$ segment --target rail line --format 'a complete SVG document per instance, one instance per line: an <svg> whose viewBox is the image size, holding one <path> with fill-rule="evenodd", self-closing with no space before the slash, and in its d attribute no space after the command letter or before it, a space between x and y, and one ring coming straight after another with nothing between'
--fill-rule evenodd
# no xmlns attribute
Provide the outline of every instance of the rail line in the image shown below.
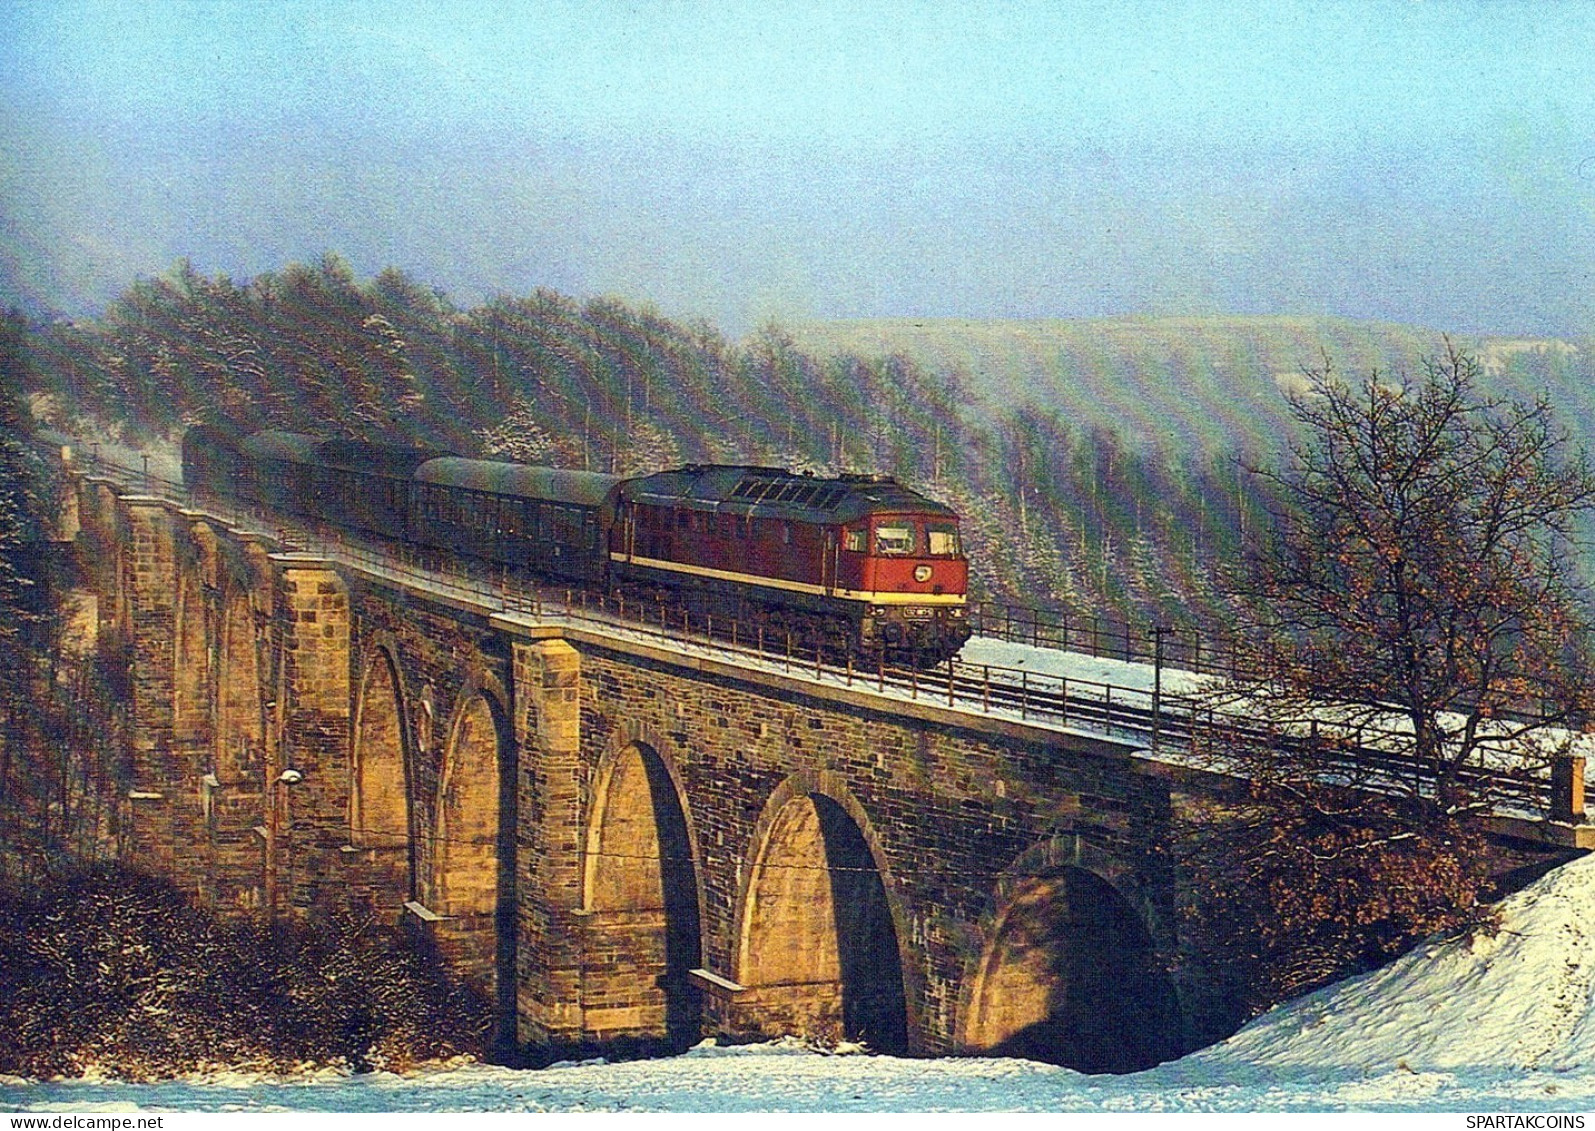
<svg viewBox="0 0 1595 1131"><path fill-rule="evenodd" d="M1161 690L1163 673L1189 673L1223 678L1236 670L1235 654L1183 640L1181 649L1149 632L1143 641L1127 623L1045 614L1012 606L976 605L971 609L976 635L1081 655L1153 665L1153 688L950 659L929 670L890 664L883 657L863 666L760 624L702 616L676 606L613 599L607 595L553 586L405 543L372 544L332 528L255 511L232 500L196 497L185 485L96 455L88 464L90 475L273 538L284 550L314 553L378 578L423 589L505 615L589 623L675 645L701 646L785 671L899 698L1042 725L1083 730L1142 743L1155 758L1225 770L1219 750L1269 744L1296 755L1311 751L1326 779L1381 793L1435 789L1434 771L1392 749L1400 731L1366 729L1333 743L1309 742L1216 707L1201 697ZM1463 767L1458 781L1489 798L1497 811L1543 820L1553 815L1554 798L1549 758L1513 765Z"/></svg>

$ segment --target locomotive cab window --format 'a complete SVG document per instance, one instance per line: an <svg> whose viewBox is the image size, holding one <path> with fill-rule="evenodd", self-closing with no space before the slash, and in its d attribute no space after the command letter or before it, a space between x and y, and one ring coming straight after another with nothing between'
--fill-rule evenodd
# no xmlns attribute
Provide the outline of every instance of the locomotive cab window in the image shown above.
<svg viewBox="0 0 1595 1131"><path fill-rule="evenodd" d="M928 543L928 554L934 556L956 556L961 552L957 527L947 524L932 524L927 527Z"/></svg>
<svg viewBox="0 0 1595 1131"><path fill-rule="evenodd" d="M861 529L844 529L842 541L842 548L847 551L860 553L867 552L867 541L866 532Z"/></svg>
<svg viewBox="0 0 1595 1131"><path fill-rule="evenodd" d="M915 548L915 528L910 522L894 521L878 525L875 529L875 553L885 555L900 555L913 553Z"/></svg>

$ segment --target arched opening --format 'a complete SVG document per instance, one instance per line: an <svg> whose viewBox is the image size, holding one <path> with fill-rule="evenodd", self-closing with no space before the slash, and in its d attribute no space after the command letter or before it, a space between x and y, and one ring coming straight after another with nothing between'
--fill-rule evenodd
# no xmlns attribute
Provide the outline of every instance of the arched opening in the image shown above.
<svg viewBox="0 0 1595 1131"><path fill-rule="evenodd" d="M860 1041L883 1053L907 1052L907 1012L897 934L876 862L858 825L841 805L820 793L809 793L789 800L776 815L756 863L745 908L737 981L755 991L765 1018L783 1017L795 1033L820 1039Z"/></svg>
<svg viewBox="0 0 1595 1131"><path fill-rule="evenodd" d="M229 784L246 777L259 784L263 770L264 728L258 646L253 613L246 598L239 596L228 602L223 628L221 667L218 688L215 771L222 783Z"/></svg>
<svg viewBox="0 0 1595 1131"><path fill-rule="evenodd" d="M408 848L410 837L409 809L400 701L397 677L388 653L380 649L372 656L361 692L356 729L350 811L350 840L356 846L378 848Z"/></svg>
<svg viewBox="0 0 1595 1131"><path fill-rule="evenodd" d="M187 752L203 758L204 749L194 750L195 745L204 743L208 735L210 658L202 590L194 570L186 571L179 592L174 643L174 736L177 742L187 746ZM207 763L197 766L197 773L211 769Z"/></svg>
<svg viewBox="0 0 1595 1131"><path fill-rule="evenodd" d="M662 757L649 745L632 742L613 759L597 794L589 835L585 870L590 952L601 957L584 975L584 1026L595 1036L661 1036L682 1047L698 1038L702 1006L687 973L702 962L696 875L689 832L677 788Z"/></svg>
<svg viewBox="0 0 1595 1131"><path fill-rule="evenodd" d="M1065 867L1050 875L1025 878L1004 911L982 961L965 1042L973 1050L1043 1061L1090 1073L1139 1071L1179 1054L1178 1001L1149 933L1133 906L1112 885L1085 869Z"/></svg>
<svg viewBox="0 0 1595 1131"><path fill-rule="evenodd" d="M128 596L125 575L128 566L122 540L119 536L119 520L116 495L102 483L94 489L92 511L93 523L84 560L90 563L90 583L96 593L100 637L117 648L125 647L129 621Z"/></svg>
<svg viewBox="0 0 1595 1131"><path fill-rule="evenodd" d="M499 885L500 788L500 738L493 708L486 696L478 693L466 704L457 720L446 756L441 795L438 804L433 856L433 911L455 917L493 914L497 910Z"/></svg>
<svg viewBox="0 0 1595 1131"><path fill-rule="evenodd" d="M64 478L60 482L56 499L59 517L56 536L60 541L71 542L76 540L83 526L78 491L73 487L71 478Z"/></svg>
<svg viewBox="0 0 1595 1131"><path fill-rule="evenodd" d="M100 533L109 541L114 539L118 519L116 495L110 487L102 483L94 489L94 507L96 524Z"/></svg>
<svg viewBox="0 0 1595 1131"><path fill-rule="evenodd" d="M514 751L500 697L478 687L461 700L449 730L431 830L416 871L425 878L420 893L424 907L441 918L430 921L430 934L445 962L491 1002L497 1016L494 1044L505 1055L513 1047L516 1015L515 776Z"/></svg>
<svg viewBox="0 0 1595 1131"><path fill-rule="evenodd" d="M214 676L213 772L220 789L206 788L213 887L201 890L201 898L223 909L258 909L267 897L267 874L275 864L254 830L275 825L269 811L271 795L265 791L265 731L263 682L255 616L248 598L240 591L227 600L220 623L221 636Z"/></svg>
<svg viewBox="0 0 1595 1131"><path fill-rule="evenodd" d="M413 896L414 863L411 836L411 814L400 693L396 670L389 652L379 649L371 655L360 692L355 726L349 806L350 844L370 851L361 857L363 887L374 913L397 917L403 904Z"/></svg>

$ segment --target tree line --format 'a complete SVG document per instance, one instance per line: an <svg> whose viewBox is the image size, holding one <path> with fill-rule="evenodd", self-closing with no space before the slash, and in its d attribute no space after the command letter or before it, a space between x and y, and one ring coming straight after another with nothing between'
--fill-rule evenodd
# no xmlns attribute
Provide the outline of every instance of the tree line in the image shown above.
<svg viewBox="0 0 1595 1131"><path fill-rule="evenodd" d="M498 296L468 309L394 268L360 281L339 257L328 256L242 281L201 274L185 261L162 277L134 282L100 318L33 327L27 336L25 381L61 413L81 412L155 436L201 421L249 431L274 428L437 445L465 454L621 473L656 470L690 461L774 464L829 473L851 470L889 473L955 506L967 519L976 597L1118 617L1222 626L1233 613L1209 581L1263 514L1264 502L1229 455L1130 445L1109 429L1078 427L1055 411L1015 405L994 414L975 409L966 373L918 365L905 356L813 355L773 324L734 344L705 322L680 322L609 297L580 302L552 291Z"/></svg>

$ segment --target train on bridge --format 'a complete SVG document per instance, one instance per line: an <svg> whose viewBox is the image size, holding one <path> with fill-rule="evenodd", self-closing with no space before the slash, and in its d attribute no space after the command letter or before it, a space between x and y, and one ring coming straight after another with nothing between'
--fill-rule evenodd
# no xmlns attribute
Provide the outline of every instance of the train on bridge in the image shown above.
<svg viewBox="0 0 1595 1131"><path fill-rule="evenodd" d="M700 465L633 477L465 458L438 450L272 431L245 436L198 424L183 437L183 471L189 489L330 524L354 533L447 552L509 568L532 578L622 595L638 603L668 602L694 613L792 635L813 646L934 664L955 654L971 634L966 615L968 568L955 511L883 475L849 475L827 478L758 466Z"/></svg>

